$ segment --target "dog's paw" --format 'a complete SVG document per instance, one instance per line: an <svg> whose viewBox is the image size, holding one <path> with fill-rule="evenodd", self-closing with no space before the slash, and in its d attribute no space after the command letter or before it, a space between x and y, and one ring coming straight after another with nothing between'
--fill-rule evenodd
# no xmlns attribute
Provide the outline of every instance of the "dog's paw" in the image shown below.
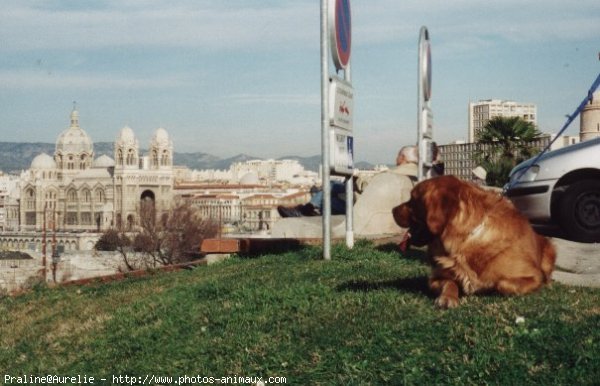
<svg viewBox="0 0 600 386"><path fill-rule="evenodd" d="M457 297L441 295L435 300L435 304L438 308L445 309L455 308L459 306L459 300Z"/></svg>

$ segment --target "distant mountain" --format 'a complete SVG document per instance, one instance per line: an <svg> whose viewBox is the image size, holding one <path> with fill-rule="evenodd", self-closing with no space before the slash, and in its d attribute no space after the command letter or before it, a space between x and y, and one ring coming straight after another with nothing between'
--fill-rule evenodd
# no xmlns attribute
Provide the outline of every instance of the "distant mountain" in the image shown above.
<svg viewBox="0 0 600 386"><path fill-rule="evenodd" d="M34 157L42 153L45 153L52 156L55 150L55 145L48 143L20 143L0 142L0 170L7 172L17 172L29 168Z"/></svg>
<svg viewBox="0 0 600 386"><path fill-rule="evenodd" d="M308 157L292 156L285 156L278 159L288 159L297 160L307 170L318 172L321 164L321 159L322 159L321 155L317 155Z"/></svg>
<svg viewBox="0 0 600 386"><path fill-rule="evenodd" d="M307 170L318 172L321 164L322 156L320 155L316 155L308 157L292 156L288 156L279 158L280 159L288 159L297 160ZM368 162L360 161L361 162L356 162L354 166L359 169L366 170L373 169L374 165Z"/></svg>
<svg viewBox="0 0 600 386"><path fill-rule="evenodd" d="M0 142L0 170L6 173L16 173L29 168L34 157L42 153L53 155L55 150L55 144L49 143L24 143ZM229 169L230 165L236 162L242 162L255 159L264 159L259 157L243 154L227 158L221 158L204 152L182 153L174 152L174 164L186 166L191 169L211 169L224 170ZM321 155L307 157L293 156L281 157L277 159L288 159L297 160L305 169L318 172L321 161ZM105 154L111 157L114 157L114 144L111 142L95 142L94 147L95 157ZM365 162L359 162L355 166L362 169L368 169L374 166ZM143 149L141 153L146 153Z"/></svg>
<svg viewBox="0 0 600 386"><path fill-rule="evenodd" d="M114 154L114 143L112 142L95 142L94 145L94 149L95 157L98 157L104 154L113 158Z"/></svg>
<svg viewBox="0 0 600 386"><path fill-rule="evenodd" d="M245 154L239 154L239 155L232 157L224 159L222 159L216 163L214 169L222 170L227 169L229 169L230 165L237 162L244 162L250 160L259 160L263 158L261 158L252 156Z"/></svg>
<svg viewBox="0 0 600 386"><path fill-rule="evenodd" d="M371 170L376 166L368 162L362 161L360 161L355 163L355 168L363 170ZM390 166L392 165L387 165Z"/></svg>
<svg viewBox="0 0 600 386"><path fill-rule="evenodd" d="M215 166L222 160L215 156L209 154L197 152L193 153L180 153L174 152L174 165L182 165L186 166L191 169L219 169Z"/></svg>

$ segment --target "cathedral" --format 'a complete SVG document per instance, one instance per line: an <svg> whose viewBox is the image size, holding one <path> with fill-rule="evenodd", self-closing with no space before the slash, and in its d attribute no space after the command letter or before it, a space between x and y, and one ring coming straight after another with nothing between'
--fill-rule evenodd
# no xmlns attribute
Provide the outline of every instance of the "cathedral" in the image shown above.
<svg viewBox="0 0 600 386"><path fill-rule="evenodd" d="M61 232L100 232L110 228L129 229L138 224L141 201L148 201L153 203L157 213L168 209L171 203L173 192L173 145L166 130L162 128L155 130L146 155L141 155L138 141L132 129L128 127L121 129L114 144L114 159L105 154L96 157L92 140L79 123L79 113L74 107L70 119L70 126L58 136L53 156L43 153L34 158L29 169L21 175L20 190L19 223L21 232L40 232L45 225Z"/></svg>

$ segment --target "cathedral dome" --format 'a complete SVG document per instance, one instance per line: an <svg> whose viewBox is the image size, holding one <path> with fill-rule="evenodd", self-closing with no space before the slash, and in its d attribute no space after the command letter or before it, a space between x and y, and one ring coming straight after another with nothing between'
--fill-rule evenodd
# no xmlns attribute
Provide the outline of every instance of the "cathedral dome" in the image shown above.
<svg viewBox="0 0 600 386"><path fill-rule="evenodd" d="M169 146L170 142L169 136L167 131L163 128L158 128L154 133L152 139L152 143L156 144L162 147L167 146Z"/></svg>
<svg viewBox="0 0 600 386"><path fill-rule="evenodd" d="M255 172L249 172L243 176L242 177L239 182L242 185L256 185L260 184L259 178L257 173Z"/></svg>
<svg viewBox="0 0 600 386"><path fill-rule="evenodd" d="M106 168L113 167L115 166L115 162L112 158L105 154L104 154L94 160L93 164L93 168Z"/></svg>
<svg viewBox="0 0 600 386"><path fill-rule="evenodd" d="M117 138L117 143L125 145L136 145L136 140L135 135L133 131L130 127L126 126L121 129L121 130Z"/></svg>
<svg viewBox="0 0 600 386"><path fill-rule="evenodd" d="M32 161L31 165L31 169L39 170L43 169L45 170L52 169L56 169L57 167L56 163L52 157L45 153L44 153L37 155Z"/></svg>
<svg viewBox="0 0 600 386"><path fill-rule="evenodd" d="M93 154L93 143L88 135L79 125L79 115L78 111L74 109L71 114L71 126L60 134L56 143L56 154L80 154L84 153L89 154Z"/></svg>

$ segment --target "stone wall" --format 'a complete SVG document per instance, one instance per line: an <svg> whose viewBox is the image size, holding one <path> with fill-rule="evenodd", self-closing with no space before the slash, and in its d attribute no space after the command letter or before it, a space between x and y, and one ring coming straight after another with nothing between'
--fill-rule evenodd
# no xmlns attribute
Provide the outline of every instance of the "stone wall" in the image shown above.
<svg viewBox="0 0 600 386"><path fill-rule="evenodd" d="M48 255L46 259L45 281L49 283L55 282L59 283L68 281L106 276L128 271L119 252L76 251L62 253L54 271L52 265L53 259ZM44 274L41 252L28 252L32 259L0 259L0 292L9 292L30 287L34 282L43 282ZM130 253L129 257L131 262L141 259L141 255ZM140 269L143 264L139 264Z"/></svg>
<svg viewBox="0 0 600 386"><path fill-rule="evenodd" d="M42 267L39 261L35 259L18 259L16 260L9 259L5 260L0 260L0 291L13 291L17 289L22 288L27 284L29 279L37 277L41 279L43 272Z"/></svg>
<svg viewBox="0 0 600 386"><path fill-rule="evenodd" d="M28 252L32 251L41 252L44 238L42 232L0 232L0 250L24 251ZM89 251L93 249L101 234L97 233L81 232L83 233L57 232L54 236L56 243L56 247L62 251ZM46 246L47 254L51 255L53 234L49 231L46 236Z"/></svg>

